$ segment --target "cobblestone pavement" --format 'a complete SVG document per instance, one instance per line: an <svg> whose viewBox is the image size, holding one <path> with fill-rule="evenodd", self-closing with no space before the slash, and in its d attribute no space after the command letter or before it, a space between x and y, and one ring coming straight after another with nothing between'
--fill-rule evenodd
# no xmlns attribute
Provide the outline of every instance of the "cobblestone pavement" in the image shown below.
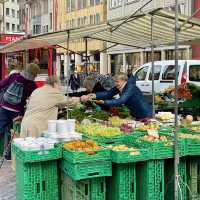
<svg viewBox="0 0 200 200"><path fill-rule="evenodd" d="M15 200L15 173L12 171L11 166L11 162L5 162L0 170L0 200Z"/></svg>

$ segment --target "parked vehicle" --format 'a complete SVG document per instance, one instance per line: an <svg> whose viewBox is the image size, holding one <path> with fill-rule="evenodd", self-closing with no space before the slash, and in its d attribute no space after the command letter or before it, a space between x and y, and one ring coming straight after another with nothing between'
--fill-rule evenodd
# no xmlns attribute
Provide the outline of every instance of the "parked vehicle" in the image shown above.
<svg viewBox="0 0 200 200"><path fill-rule="evenodd" d="M173 60L167 60L163 61L155 61L154 64L154 76L155 92L158 93L162 90L175 85L175 61ZM200 86L200 60L178 60L178 84L181 84L184 79L188 82ZM136 82L137 86L145 93L152 93L152 66L151 62L143 65L133 73L136 77L137 81Z"/></svg>

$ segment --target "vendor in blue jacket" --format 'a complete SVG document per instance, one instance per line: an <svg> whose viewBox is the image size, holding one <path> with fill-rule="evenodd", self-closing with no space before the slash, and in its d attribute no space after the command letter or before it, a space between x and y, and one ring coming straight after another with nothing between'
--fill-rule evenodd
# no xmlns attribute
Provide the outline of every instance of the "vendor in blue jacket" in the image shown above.
<svg viewBox="0 0 200 200"><path fill-rule="evenodd" d="M130 109L131 115L133 115L136 119L137 120L143 120L147 119L152 118L152 109L151 105L147 102L143 94L140 90L136 85L136 80L135 78L132 74L129 79L125 73L120 73L114 76L115 86L115 87L109 90L110 91L100 92L95 93L97 94L92 94L88 95L90 99L91 98L98 100L97 103L106 105L107 106L116 106L125 105ZM118 94L119 94L120 97L118 99L114 99L113 97Z"/></svg>

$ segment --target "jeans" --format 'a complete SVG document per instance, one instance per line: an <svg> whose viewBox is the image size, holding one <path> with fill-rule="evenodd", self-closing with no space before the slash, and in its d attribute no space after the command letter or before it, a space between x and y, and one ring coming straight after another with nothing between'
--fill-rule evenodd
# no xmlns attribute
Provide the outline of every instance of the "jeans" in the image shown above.
<svg viewBox="0 0 200 200"><path fill-rule="evenodd" d="M0 139L3 140L4 140L4 150L5 152L6 148L10 141L10 128L12 128L13 120L13 119L19 115L19 113L17 112L10 111L3 108L0 108ZM9 160L10 157L10 149L9 149L6 156Z"/></svg>

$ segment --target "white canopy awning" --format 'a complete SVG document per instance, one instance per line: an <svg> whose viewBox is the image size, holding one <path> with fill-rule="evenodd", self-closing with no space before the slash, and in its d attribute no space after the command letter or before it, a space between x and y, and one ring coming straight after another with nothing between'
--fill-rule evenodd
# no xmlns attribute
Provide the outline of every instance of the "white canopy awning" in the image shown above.
<svg viewBox="0 0 200 200"><path fill-rule="evenodd" d="M147 13L141 14L131 17L127 20L125 18L111 21L97 25L93 25L80 28L73 29L39 35L28 39L23 39L9 44L2 48L0 51L2 53L19 51L36 48L47 47L52 45L61 44L66 42L69 34L69 40L76 40L82 38L90 38L105 41L116 44L120 44L134 47L143 48L147 48L151 46L151 16L154 15L154 23L153 27L154 35L154 45L156 46L173 45L175 40L174 36L175 18L175 13L168 10L158 9ZM180 26L184 24L180 31L179 38L179 44L190 44L194 42L196 43L200 41L200 20L196 18L193 18L187 21L188 16L179 15L179 24Z"/></svg>

